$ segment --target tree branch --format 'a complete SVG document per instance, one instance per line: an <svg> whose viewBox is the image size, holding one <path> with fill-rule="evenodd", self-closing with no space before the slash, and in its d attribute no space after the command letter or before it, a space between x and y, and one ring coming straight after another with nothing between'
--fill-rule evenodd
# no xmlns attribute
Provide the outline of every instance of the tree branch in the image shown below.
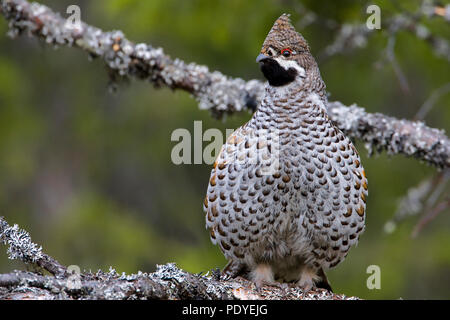
<svg viewBox="0 0 450 320"><path fill-rule="evenodd" d="M246 81L242 79L228 77L217 71L210 72L207 67L192 63L188 64L179 59L173 59L166 55L161 48L155 48L146 44L135 44L125 38L121 31L106 32L82 22L79 28L70 27L65 19L47 7L37 3L30 3L24 0L1 0L0 11L9 23L9 36L14 37L21 33L37 37L54 46L64 45L77 47L87 52L92 56L102 58L113 74L125 77L132 77L149 81L156 86L166 86L173 89L179 89L189 92L198 100L200 108L210 110L214 116L245 110L255 110L264 92L264 84L258 80ZM401 154L415 157L439 168L450 168L450 139L445 135L444 131L427 127L423 122L415 121L401 120L378 113L373 114L365 112L363 108L353 105L348 107L338 101L329 103L329 112L332 120L351 137L365 141L369 152L386 150L391 154Z"/></svg>
<svg viewBox="0 0 450 320"><path fill-rule="evenodd" d="M295 300L300 299L329 300L357 299L335 294L322 289L315 291L303 292L297 287L265 287L258 289L249 281L242 279L226 281L220 278L220 271L215 270L204 276L189 273L178 268L172 263L157 266L156 272L152 273L123 274L119 275L114 269L110 268L109 272L98 271L94 274L90 272L86 272L78 274L67 272L68 268L61 265L54 259L42 252L42 248L33 243L28 233L19 229L17 225L11 226L0 216L0 241L8 246L8 255L10 259L17 259L26 263L37 264L57 276L46 276L35 272L21 271L16 270L10 273L0 274L0 300L7 299L106 299L110 300L141 299L205 299L209 300L252 299L272 299Z"/></svg>
<svg viewBox="0 0 450 320"><path fill-rule="evenodd" d="M0 217L0 242L8 246L8 251L7 251L9 259L17 259L27 263L35 264L56 276L64 276L67 269L54 259L42 252L42 248L33 243L29 235L26 231L19 229L17 225L11 226L5 221L3 217Z"/></svg>

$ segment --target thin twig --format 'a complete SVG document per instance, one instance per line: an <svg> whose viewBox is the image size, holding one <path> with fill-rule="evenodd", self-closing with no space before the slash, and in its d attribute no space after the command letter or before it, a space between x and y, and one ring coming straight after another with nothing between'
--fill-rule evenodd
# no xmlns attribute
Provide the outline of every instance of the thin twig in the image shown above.
<svg viewBox="0 0 450 320"><path fill-rule="evenodd" d="M403 93L408 94L410 93L410 88L407 79L402 70L396 58L395 54L396 34L394 33L390 35L388 39L388 43L386 49L386 56L393 68L397 78L398 79L400 84L400 88L402 89Z"/></svg>
<svg viewBox="0 0 450 320"><path fill-rule="evenodd" d="M422 181L416 186L410 188L405 196L400 199L398 208L393 217L388 221L386 223L383 230L388 233L392 233L396 228L397 224L404 220L408 217L418 215L422 213L423 217L427 216L430 212L434 212L436 203L441 197L445 190L450 177L450 170L446 170L437 173L437 174ZM432 220L428 220L424 222L419 222L421 225L420 230L415 229L416 235L425 225L425 224Z"/></svg>
<svg viewBox="0 0 450 320"><path fill-rule="evenodd" d="M450 92L450 81L442 86L434 90L430 96L419 109L415 116L414 117L415 120L421 120L425 118L425 117L439 99L440 98L447 93Z"/></svg>
<svg viewBox="0 0 450 320"><path fill-rule="evenodd" d="M435 219L438 214L449 208L450 208L450 198L448 199L443 201L431 210L427 212L414 228L412 233L411 236L412 238L416 238L417 236L424 227L430 222L434 219Z"/></svg>

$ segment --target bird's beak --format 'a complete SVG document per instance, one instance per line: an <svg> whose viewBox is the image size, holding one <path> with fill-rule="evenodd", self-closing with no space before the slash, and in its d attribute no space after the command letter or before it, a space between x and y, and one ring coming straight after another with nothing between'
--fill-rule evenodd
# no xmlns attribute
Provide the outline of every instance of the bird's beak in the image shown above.
<svg viewBox="0 0 450 320"><path fill-rule="evenodd" d="M258 63L264 60L269 58L270 57L262 53L261 53L257 56L256 61L256 63Z"/></svg>

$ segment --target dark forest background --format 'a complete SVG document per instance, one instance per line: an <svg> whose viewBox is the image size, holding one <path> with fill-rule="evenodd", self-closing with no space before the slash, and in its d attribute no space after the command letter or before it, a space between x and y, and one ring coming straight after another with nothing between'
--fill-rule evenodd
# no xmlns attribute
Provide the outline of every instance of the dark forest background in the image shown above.
<svg viewBox="0 0 450 320"><path fill-rule="evenodd" d="M174 261L183 269L195 273L223 267L226 262L219 249L211 244L205 226L202 204L211 169L209 165L173 165L170 152L176 143L169 139L176 128L185 128L193 133L194 120L203 121L203 130L210 128L236 128L248 120L251 114L246 111L220 120L212 118L209 112L198 108L197 102L184 92L153 88L149 83L134 81L119 84L115 94L110 91L108 73L100 60L89 62L85 52L69 48L54 49L34 39L23 37L13 40L6 36L7 22L0 16L0 212L10 224L16 223L30 232L34 241L42 245L45 252L67 265L75 264L86 270L108 269L111 265L119 272L153 271L156 265ZM228 75L248 80L262 77L255 60L264 39L276 18L282 13L290 13L294 24L307 40L317 60L331 99L348 105L356 103L367 110L401 118L413 119L432 94L450 82L450 66L448 56L442 55L413 32L400 31L395 35L394 62L389 57L388 43L393 34L382 25L391 16L420 11L422 1L282 1L268 0L178 1L174 0L46 1L39 1L66 16L67 5L76 4L81 6L81 20L105 30L122 30L128 39L162 47L170 56L204 65ZM403 219L392 233L385 232L385 224L396 214L400 202L410 189L436 174L436 169L411 158L381 154L370 157L363 144L357 142L369 180L369 190L366 231L343 263L328 273L335 292L372 299L421 298L450 298L450 217L448 208L431 222L414 238L410 235L421 216L415 215ZM349 45L335 53L327 49L335 40L342 25L363 25L369 16L365 10L370 3L381 7L382 29L356 39L355 46ZM450 130L450 91L440 94L424 120L428 126ZM446 40L450 39L449 22L442 17L429 17L419 21L430 32ZM369 290L366 286L368 265L378 265L381 269L381 290ZM7 272L24 265L7 260L6 249L0 250L0 272ZM442 195L449 197L448 184Z"/></svg>

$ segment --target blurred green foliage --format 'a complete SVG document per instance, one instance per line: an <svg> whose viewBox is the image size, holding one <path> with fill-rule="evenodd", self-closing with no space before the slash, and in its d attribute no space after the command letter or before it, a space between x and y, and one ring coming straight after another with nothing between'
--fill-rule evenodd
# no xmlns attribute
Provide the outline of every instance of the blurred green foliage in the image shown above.
<svg viewBox="0 0 450 320"><path fill-rule="evenodd" d="M203 120L203 128L236 128L250 117L249 113L234 115L223 120L214 120L208 112L199 110L195 101L187 93L154 88L147 83L135 81L119 86L118 93L108 92L108 78L101 61L88 62L85 52L68 48L53 49L36 40L24 37L14 40L6 37L7 23L0 17L0 213L11 223L17 223L30 232L34 241L42 245L45 252L67 265L74 264L88 270L115 268L120 272L154 271L155 265L173 261L188 271L198 272L224 266L225 261L218 247L213 246L205 229L202 205L211 167L207 165L173 165L170 159L171 149L176 143L170 141L172 130L186 128L193 133L193 120ZM383 225L395 212L399 199L413 186L436 171L413 159L383 154L368 158L363 145L357 143L369 180L367 228L357 247L352 249L347 259L328 274L336 292L373 299L410 298L450 298L450 222L448 210L427 226L417 238L411 239L410 234L419 217L408 218L392 235L383 233ZM42 2L64 15L68 4L79 4L83 21L106 30L122 30L130 40L160 46L173 57L208 65L210 69L246 79L262 78L254 60L273 21L283 12L292 13L292 22L297 23L302 13L298 1L252 0L191 1L167 0L54 1ZM435 55L429 45L410 33L399 33L395 50L397 59L408 80L411 92L403 93L390 63L382 63L387 40L380 30L365 47L318 62L332 99L346 104L357 103L371 112L379 112L398 117L412 118L433 91L450 80L450 66L448 61ZM320 20L332 19L340 23L348 22L363 23L367 17L365 9L368 4L361 1L309 1L300 2L318 14L319 21L300 29L317 57L332 41L338 29L327 28ZM425 120L428 125L450 131L450 95L446 94L439 99ZM368 290L366 268L373 264L381 266L381 290ZM445 20L431 20L427 26L448 39L450 30ZM372 1L381 6L383 18L400 11L395 1ZM0 252L0 273L22 266L8 261L3 248ZM416 8L417 1L401 1L403 8Z"/></svg>

